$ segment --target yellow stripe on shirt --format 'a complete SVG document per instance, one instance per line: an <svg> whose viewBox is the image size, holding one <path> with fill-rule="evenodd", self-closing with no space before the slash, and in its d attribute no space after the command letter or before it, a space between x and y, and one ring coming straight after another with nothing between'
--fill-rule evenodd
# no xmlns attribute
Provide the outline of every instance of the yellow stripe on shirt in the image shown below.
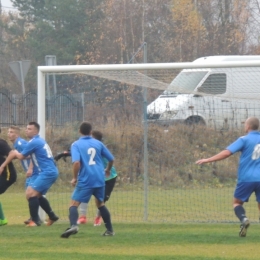
<svg viewBox="0 0 260 260"><path fill-rule="evenodd" d="M9 181L10 179L10 172L8 164L6 167L7 172L7 176L6 180Z"/></svg>

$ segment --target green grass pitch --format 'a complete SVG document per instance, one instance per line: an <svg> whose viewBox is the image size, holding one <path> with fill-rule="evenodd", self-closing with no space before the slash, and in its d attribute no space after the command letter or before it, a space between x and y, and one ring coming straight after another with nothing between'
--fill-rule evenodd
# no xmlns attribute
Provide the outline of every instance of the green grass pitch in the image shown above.
<svg viewBox="0 0 260 260"><path fill-rule="evenodd" d="M0 227L0 248L1 246L0 256L1 260L20 259L107 259L149 259L153 260L170 259L198 259L202 260L217 259L259 259L259 235L260 229L257 224L251 225L247 238L242 238L238 237L238 229L237 225L231 224L132 224L125 224L115 223L114 227L116 232L115 237L103 237L100 235L104 230L104 226L98 227L94 227L90 224L85 225L80 227L79 233L67 239L60 238L60 234L69 225L57 223L50 227L43 226L34 228L27 228L22 225L9 225Z"/></svg>
<svg viewBox="0 0 260 260"><path fill-rule="evenodd" d="M190 260L199 259L197 260L252 259L259 259L260 251L259 243L260 239L260 224L256 223L251 224L246 238L238 238L239 224L181 224L135 223L121 223L117 221L113 224L116 234L114 237L102 237L101 234L105 230L104 225L97 227L93 227L92 222L85 225L81 225L79 233L67 239L60 238L61 233L68 227L68 222L64 221L59 222L50 227L44 226L29 228L25 227L22 223L28 216L28 211L23 192L18 196L8 192L0 197L5 210L5 214L9 221L8 225L0 227L0 260L21 259L79 259L100 259L104 260L113 259L121 260L122 259L164 260L176 259L181 260L185 259Z"/></svg>

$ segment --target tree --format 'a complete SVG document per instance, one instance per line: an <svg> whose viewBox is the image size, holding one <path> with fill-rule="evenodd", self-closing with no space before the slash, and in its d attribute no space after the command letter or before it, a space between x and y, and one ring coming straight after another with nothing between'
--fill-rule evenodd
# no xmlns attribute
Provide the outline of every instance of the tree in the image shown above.
<svg viewBox="0 0 260 260"><path fill-rule="evenodd" d="M258 0L251 0L250 2L249 9L248 7L250 15L251 14L248 18L248 24L247 45L247 51L251 53L252 54L260 54L260 23L259 19L260 11L260 1Z"/></svg>
<svg viewBox="0 0 260 260"><path fill-rule="evenodd" d="M26 42L26 31L25 27L24 20L19 18L19 15L14 13L14 14L10 13L9 16L7 13L3 12L0 18L1 38L0 46L1 44L0 52L1 64L0 62L1 87L8 89L12 92L17 93L21 93L21 89L20 84L14 74L11 70L8 65L9 62L27 59L31 58L30 51L26 45L25 40ZM26 79L27 83L30 82L30 78L31 74L30 73Z"/></svg>
<svg viewBox="0 0 260 260"><path fill-rule="evenodd" d="M33 58L40 64L44 64L44 55L56 55L59 64L75 64L85 54L95 52L95 41L99 36L99 25L103 15L103 11L100 7L103 1L101 0L90 0L86 1L82 0L73 1L69 0L47 0L43 1L39 0L34 1L22 0L12 0L13 4L19 11L22 18L28 26L26 42L32 51ZM93 63L93 55L88 55L89 59L85 63Z"/></svg>
<svg viewBox="0 0 260 260"><path fill-rule="evenodd" d="M202 56L213 55L241 54L259 52L258 21L255 14L259 9L259 0L120 0L12 0L13 4L19 11L19 15L11 14L1 16L2 40L1 55L10 61L24 59L31 59L34 70L30 70L28 76L30 80L30 85L35 87L36 77L36 66L44 64L44 55L56 55L58 64L92 64L127 63L143 42L147 42L148 50L148 62L167 62L190 61ZM77 91L84 86L83 80L78 76L68 82L57 82L71 91ZM143 63L143 53L141 52L135 57L134 62Z"/></svg>
<svg viewBox="0 0 260 260"><path fill-rule="evenodd" d="M30 1L18 0L12 0L14 6L19 10L19 14L15 13L1 14L2 42L2 56L7 59L4 63L1 70L3 85L10 89L14 86L19 89L17 92L20 93L20 89L14 76L8 67L8 62L15 60L19 60L28 59L32 61L32 65L27 76L26 81L27 90L36 88L36 84L37 66L45 64L44 59L45 55L56 55L58 63L63 65L72 64L87 64L96 63L101 55L98 55L99 49L100 27L103 15L103 8L102 6L103 0L90 0L86 1L80 0L76 1L62 0Z"/></svg>
<svg viewBox="0 0 260 260"><path fill-rule="evenodd" d="M236 0L197 0L198 6L198 10L200 13L202 18L203 24L206 29L206 35L204 47L204 55L219 55L242 54L246 52L245 45L246 47L248 32L248 19L250 15L251 15L249 11L250 1Z"/></svg>
<svg viewBox="0 0 260 260"><path fill-rule="evenodd" d="M198 57L200 50L204 43L205 39L205 28L202 22L202 18L196 6L194 1L190 0L173 0L173 6L172 11L173 13L174 25L173 29L175 33L176 37L174 40L175 46L176 59L180 61L191 61Z"/></svg>

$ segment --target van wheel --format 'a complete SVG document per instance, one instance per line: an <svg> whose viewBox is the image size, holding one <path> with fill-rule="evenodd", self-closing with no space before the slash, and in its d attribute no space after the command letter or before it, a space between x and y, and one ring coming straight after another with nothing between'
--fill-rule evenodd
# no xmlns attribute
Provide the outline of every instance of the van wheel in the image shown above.
<svg viewBox="0 0 260 260"><path fill-rule="evenodd" d="M206 125L204 119L199 116L194 116L190 117L185 120L185 124L190 125Z"/></svg>

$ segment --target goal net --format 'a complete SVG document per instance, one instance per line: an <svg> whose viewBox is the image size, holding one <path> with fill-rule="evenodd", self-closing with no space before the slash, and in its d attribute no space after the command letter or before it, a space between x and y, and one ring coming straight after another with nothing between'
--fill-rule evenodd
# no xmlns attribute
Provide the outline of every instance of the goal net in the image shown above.
<svg viewBox="0 0 260 260"><path fill-rule="evenodd" d="M232 207L232 199L237 177L238 155L234 155L226 160L199 166L195 164L196 160L211 156L224 149L243 134L244 121L251 116L260 117L260 56L221 56L205 58L189 63L98 65L60 66L38 66L38 121L41 126L41 136L46 138L53 151L54 155L67 149L79 136L78 132L79 124L83 121L91 122L94 129L103 132L104 142L115 156L115 164L118 174L117 183L107 204L114 222L139 222L143 221L160 222L236 222ZM66 161L60 160L56 163L60 172L60 177L47 195L55 212L63 219L67 220L70 197L73 189L70 185L71 175L71 161L68 157ZM66 94L77 101L82 109L80 113L74 113L75 120L67 119L67 115L71 113L71 107L64 101L59 103L59 109L52 110L46 103L46 92L45 79L48 74L56 78L55 94L52 85L47 86L54 95ZM252 221L258 221L259 217L255 199L253 196L245 206L247 214ZM87 215L89 221L93 221L96 210L92 199L89 204Z"/></svg>

